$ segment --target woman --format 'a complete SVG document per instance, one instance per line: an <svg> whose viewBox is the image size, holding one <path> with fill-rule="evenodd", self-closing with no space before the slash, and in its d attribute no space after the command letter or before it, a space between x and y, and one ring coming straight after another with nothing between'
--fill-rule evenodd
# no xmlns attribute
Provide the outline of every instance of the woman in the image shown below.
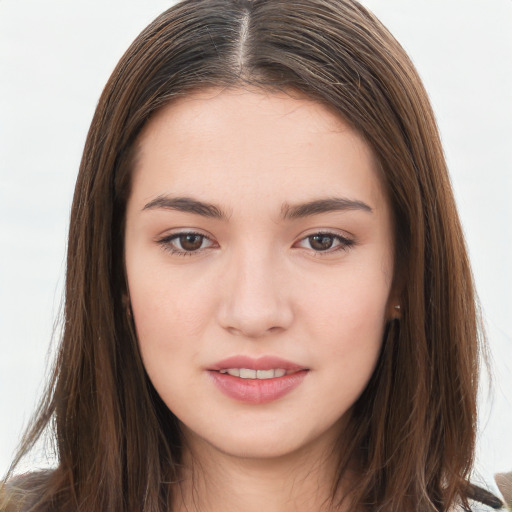
<svg viewBox="0 0 512 512"><path fill-rule="evenodd" d="M479 332L471 274L433 115L419 78L400 46L373 16L353 1L262 1L184 1L158 18L133 42L106 86L91 126L76 187L70 226L64 334L54 377L37 420L19 454L24 454L48 424L54 420L59 459L56 470L11 482L5 493L14 510L201 510L273 508L277 510L451 510L466 506L475 493L468 480L474 449Z"/></svg>

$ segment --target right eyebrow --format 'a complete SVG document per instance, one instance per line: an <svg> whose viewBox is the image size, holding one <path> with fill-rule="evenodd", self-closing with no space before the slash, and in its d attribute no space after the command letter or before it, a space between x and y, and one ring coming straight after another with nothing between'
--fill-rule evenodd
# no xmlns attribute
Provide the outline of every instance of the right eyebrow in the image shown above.
<svg viewBox="0 0 512 512"><path fill-rule="evenodd" d="M192 213L206 217L224 220L228 220L228 215L219 207L213 204L203 202L186 197L172 197L161 195L152 200L143 207L143 210L166 209L175 210L188 213Z"/></svg>

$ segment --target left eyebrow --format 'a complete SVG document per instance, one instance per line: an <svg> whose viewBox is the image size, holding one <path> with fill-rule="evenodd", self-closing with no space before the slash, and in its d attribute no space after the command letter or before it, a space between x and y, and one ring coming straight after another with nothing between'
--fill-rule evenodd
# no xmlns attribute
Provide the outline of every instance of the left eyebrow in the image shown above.
<svg viewBox="0 0 512 512"><path fill-rule="evenodd" d="M367 204L361 201L344 198L333 197L333 198L320 199L300 204L294 205L284 204L281 210L281 215L284 220L292 220L309 216L336 211L349 211L358 210L370 213L373 212L372 208Z"/></svg>

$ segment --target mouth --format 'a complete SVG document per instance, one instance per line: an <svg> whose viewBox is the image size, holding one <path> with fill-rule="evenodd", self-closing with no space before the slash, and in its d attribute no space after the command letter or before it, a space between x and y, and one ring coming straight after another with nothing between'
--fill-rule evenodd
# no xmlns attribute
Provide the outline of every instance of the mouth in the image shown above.
<svg viewBox="0 0 512 512"><path fill-rule="evenodd" d="M267 356L256 359L243 356L235 356L219 362L208 369L213 382L220 391L228 397L240 402L259 404L275 401L291 392L301 384L308 373L310 369L280 358Z"/></svg>
<svg viewBox="0 0 512 512"><path fill-rule="evenodd" d="M260 379L281 377L294 372L307 369L306 367L296 363L279 357L267 355L255 358L243 355L237 355L222 360L206 368L211 371L216 371L247 379Z"/></svg>
<svg viewBox="0 0 512 512"><path fill-rule="evenodd" d="M226 374L243 379L254 379L263 380L277 378L285 376L295 372L285 370L287 369L280 368L264 370L260 369L238 368L230 368L228 369L222 369L218 371L222 374Z"/></svg>

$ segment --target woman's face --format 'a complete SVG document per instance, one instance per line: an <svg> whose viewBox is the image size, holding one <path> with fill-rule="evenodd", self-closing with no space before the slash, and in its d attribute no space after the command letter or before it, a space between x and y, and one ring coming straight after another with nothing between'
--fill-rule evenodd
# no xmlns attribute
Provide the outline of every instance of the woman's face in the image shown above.
<svg viewBox="0 0 512 512"><path fill-rule="evenodd" d="M378 176L378 165L365 141L326 107L310 100L248 90L211 90L180 99L163 109L148 123L141 136L127 212L125 257L130 298L143 361L149 377L162 399L180 420L189 443L244 457L274 457L314 446L330 446L341 430L345 416L365 387L376 365L386 322L394 315L391 288L393 273L393 242L390 208Z"/></svg>

